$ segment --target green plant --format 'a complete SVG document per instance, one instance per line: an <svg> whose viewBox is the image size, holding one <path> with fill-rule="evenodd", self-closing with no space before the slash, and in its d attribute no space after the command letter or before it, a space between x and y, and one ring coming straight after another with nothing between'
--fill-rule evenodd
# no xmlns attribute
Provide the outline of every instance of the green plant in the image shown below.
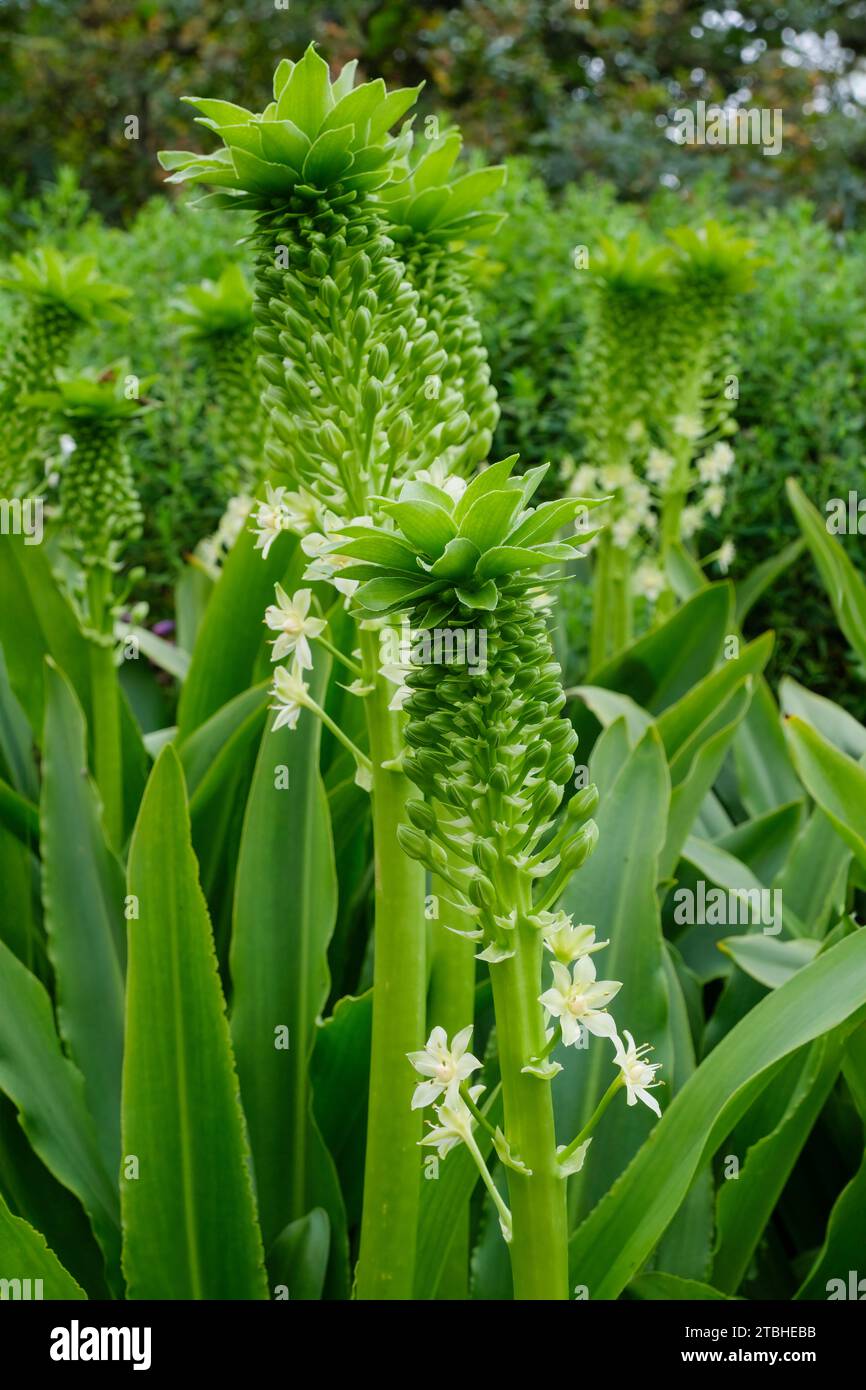
<svg viewBox="0 0 866 1390"><path fill-rule="evenodd" d="M35 393L51 386L55 368L66 366L74 334L85 324L103 318L127 318L118 301L129 296L125 287L101 280L94 257L84 256L65 260L52 248L39 248L31 258L13 254L10 271L0 284L25 297L26 309L0 374L3 419L1 444L4 492L15 493L41 482L41 471L32 476L38 462L40 421L33 409Z"/></svg>
<svg viewBox="0 0 866 1390"><path fill-rule="evenodd" d="M220 463L222 485L231 496L253 490L260 470L261 434L259 423L258 383L256 379L253 340L253 296L240 267L229 264L215 282L207 280L189 287L173 304L173 317L201 359L210 381L215 406L212 429L215 455Z"/></svg>

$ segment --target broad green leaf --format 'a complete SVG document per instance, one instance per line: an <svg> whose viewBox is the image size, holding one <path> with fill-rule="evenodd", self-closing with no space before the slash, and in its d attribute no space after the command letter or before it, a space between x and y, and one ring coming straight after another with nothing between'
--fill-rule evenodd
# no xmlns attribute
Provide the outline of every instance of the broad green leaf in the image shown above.
<svg viewBox="0 0 866 1390"><path fill-rule="evenodd" d="M85 1293L49 1248L43 1236L25 1221L11 1214L0 1192L0 1281L29 1280L30 1297L52 1300L86 1300ZM16 1293L10 1290L5 1297L27 1297L20 1290Z"/></svg>
<svg viewBox="0 0 866 1390"><path fill-rule="evenodd" d="M858 761L866 757L866 728L843 708L829 699L811 692L786 675L780 683L779 693L782 712L785 716L796 715L812 726L842 752Z"/></svg>
<svg viewBox="0 0 866 1390"><path fill-rule="evenodd" d="M799 938L795 940L783 940L747 931L744 935L725 938L718 943L719 949L729 955L742 970L767 988L775 988L784 983L795 973L814 959L820 948L820 941L810 938Z"/></svg>
<svg viewBox="0 0 866 1390"><path fill-rule="evenodd" d="M807 789L862 866L866 867L866 769L835 747L823 736L797 716L791 716L786 722L785 731L796 768Z"/></svg>
<svg viewBox="0 0 866 1390"><path fill-rule="evenodd" d="M786 862L804 820L804 801L798 800L744 821L724 831L717 836L716 842L719 848L733 855L750 869L762 883L771 884Z"/></svg>
<svg viewBox="0 0 866 1390"><path fill-rule="evenodd" d="M287 532L276 539L265 560L248 531L242 531L227 557L200 626L187 678L182 688L178 711L178 741L181 746L193 731L250 685L257 655L263 640L262 618L266 607L273 600L274 584L283 581L298 549L297 539ZM287 589L291 592L291 580L286 580Z"/></svg>
<svg viewBox="0 0 866 1390"><path fill-rule="evenodd" d="M305 1216L287 1225L274 1242L268 1254L268 1262L271 1279L280 1292L280 1296L295 1301L316 1301L322 1298L329 1256L330 1228L327 1212L321 1208L314 1208Z"/></svg>
<svg viewBox="0 0 866 1390"><path fill-rule="evenodd" d="M318 1027L311 1065L314 1112L324 1140L336 1166L350 1224L359 1224L361 1214L372 1032L372 990L360 996L340 998L331 1016Z"/></svg>
<svg viewBox="0 0 866 1390"><path fill-rule="evenodd" d="M120 1252L119 1213L116 1179L108 1175L102 1161L94 1127L86 1106L84 1082L77 1068L63 1054L55 1027L50 998L41 984L0 942L0 1088L16 1106L22 1128L34 1150L53 1176L80 1199L105 1256L108 1279L117 1293Z"/></svg>
<svg viewBox="0 0 866 1390"><path fill-rule="evenodd" d="M777 881L785 906L803 925L804 933L816 937L823 936L832 917L839 915L844 908L848 869L852 857L850 851L829 820L816 806L793 846L788 859Z"/></svg>
<svg viewBox="0 0 866 1390"><path fill-rule="evenodd" d="M248 1150L227 1021L208 916L192 849L182 769L172 745L166 746L155 765L146 790L130 848L128 882L140 916L129 923L126 1032L122 1114L123 1154L137 1159L136 1172L123 1168L121 1187L124 1239L123 1263L130 1298L267 1298L262 1249L250 1179Z"/></svg>
<svg viewBox="0 0 866 1390"><path fill-rule="evenodd" d="M812 1268L795 1296L796 1300L855 1299L862 1301L866 1288L863 1271L863 1252L866 1247L866 1154L856 1174L843 1190L835 1204L830 1216L823 1246ZM852 1291L851 1271L855 1271Z"/></svg>
<svg viewBox="0 0 866 1390"><path fill-rule="evenodd" d="M862 662L866 660L866 584L838 540L828 532L826 521L808 500L795 478L788 478L786 484L789 502L818 569L841 631Z"/></svg>
<svg viewBox="0 0 866 1390"><path fill-rule="evenodd" d="M123 870L104 840L98 791L87 773L85 717L67 680L48 658L45 673L46 684L41 803L42 896L48 952L55 973L57 1025L69 1054L84 1077L87 1104L95 1125L106 1171L116 1173L120 1158L120 1097L123 1048L125 932L124 911L125 887Z"/></svg>
<svg viewBox="0 0 866 1390"><path fill-rule="evenodd" d="M800 1047L846 1022L862 1010L866 993L866 932L858 931L834 946L766 997L721 1040L668 1108L651 1137L620 1179L574 1234L570 1244L571 1283L586 1284L593 1299L616 1297L647 1259L684 1199L695 1174L722 1141L782 1060Z"/></svg>
<svg viewBox="0 0 866 1390"><path fill-rule="evenodd" d="M221 793L237 767L239 758L258 742L267 719L269 686L261 682L241 692L197 728L178 750L183 767L189 793L192 819L203 812L215 796Z"/></svg>
<svg viewBox="0 0 866 1390"><path fill-rule="evenodd" d="M712 1173L708 1163L696 1176L685 1199L663 1237L656 1252L655 1266L669 1274L692 1280L706 1280L710 1273L713 1230L713 1184ZM696 1055L683 981L694 993L694 1009L698 1022L698 1037L703 1027L703 1013L699 987L670 943L665 942L665 968L669 1002L669 1025L673 1055L672 1073L667 1080L672 1095L677 1094L693 1074L696 1066Z"/></svg>
<svg viewBox="0 0 866 1390"><path fill-rule="evenodd" d="M673 1060L664 947L656 892L658 856L663 844L670 787L661 741L655 729L647 730L598 808L599 843L595 853L573 877L562 900L565 910L577 914L574 919L594 923L598 939L611 942L596 959L599 977L624 982L611 1007L614 1017L640 1041L655 1046L655 1060L662 1062L669 1084ZM655 1122L648 1108L622 1104L608 1108L596 1132L583 1170L569 1181L569 1205L573 1220L596 1201L625 1166ZM568 1064L554 1091L558 1131L565 1143L583 1127L614 1076L610 1041L590 1036L586 1046L557 1059Z"/></svg>
<svg viewBox="0 0 866 1390"><path fill-rule="evenodd" d="M717 1239L711 1283L724 1292L733 1293L739 1288L775 1206L839 1073L843 1050L843 1038L839 1030L817 1040L807 1049L798 1081L784 1114L778 1125L747 1152L736 1179L721 1183L717 1209Z"/></svg>
<svg viewBox="0 0 866 1390"><path fill-rule="evenodd" d="M749 816L757 816L795 800L803 794L790 762L782 731L778 708L766 680L762 677L755 682L752 701L733 746L741 799Z"/></svg>
<svg viewBox="0 0 866 1390"><path fill-rule="evenodd" d="M326 186L347 171L353 163L353 157L348 148L355 132L351 126L337 129L332 129L319 135L315 140L305 158L302 173L305 181L317 186Z"/></svg>
<svg viewBox="0 0 866 1390"><path fill-rule="evenodd" d="M233 985L232 1033L252 1151L262 1228L267 1248L288 1223L300 1219L315 1205L325 1205L332 1223L334 1265L346 1262L344 1218L324 1201L317 1185L317 1168L323 1161L311 1111L310 1063L317 1020L328 995L327 949L336 916L336 873L327 802L319 771L320 722L311 712L303 711L295 730L265 728L246 809L238 861L230 962ZM328 662L319 659L309 684L314 698L321 699L328 679Z"/></svg>
<svg viewBox="0 0 866 1390"><path fill-rule="evenodd" d="M125 643L134 643L134 649L142 653L155 665L181 682L186 678L190 662L189 654L180 647L163 639L149 630L133 624L118 622L115 626L115 637Z"/></svg>
<svg viewBox="0 0 866 1390"><path fill-rule="evenodd" d="M722 665L698 682L683 697L659 715L658 728L670 763L700 740L702 731L706 724L749 675L757 675L762 672L771 654L774 636L768 632L745 647L736 658L725 660Z"/></svg>
<svg viewBox="0 0 866 1390"><path fill-rule="evenodd" d="M705 724L686 748L681 749L671 766L672 790L666 840L659 867L660 879L672 877L683 846L706 795L714 782L730 745L749 707L752 689L750 677Z"/></svg>
<svg viewBox="0 0 866 1390"><path fill-rule="evenodd" d="M463 515L459 524L460 535L468 540L483 552L502 545L522 501L522 493L514 488L489 491L475 502Z"/></svg>
<svg viewBox="0 0 866 1390"><path fill-rule="evenodd" d="M640 739L653 721L651 716L626 694L594 686L578 686L568 691L567 695L578 697L592 712L604 729L619 717L624 717L630 742L634 744Z"/></svg>
<svg viewBox="0 0 866 1390"><path fill-rule="evenodd" d="M640 638L631 646L591 673L589 684L626 692L640 705L653 714L658 714L683 696L712 669L720 653L725 636L730 632L732 591L728 584L710 585L694 596L661 625Z"/></svg>

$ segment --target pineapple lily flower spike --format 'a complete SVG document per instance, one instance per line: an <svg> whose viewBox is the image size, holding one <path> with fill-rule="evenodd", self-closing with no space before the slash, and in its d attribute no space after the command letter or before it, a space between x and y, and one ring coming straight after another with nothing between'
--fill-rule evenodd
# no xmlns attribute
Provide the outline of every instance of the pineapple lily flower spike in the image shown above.
<svg viewBox="0 0 866 1390"><path fill-rule="evenodd" d="M395 499L405 479L426 477L456 488L487 455L498 412L473 308L461 280L459 305L445 301L458 290L445 263L472 228L487 186L453 177L451 157L432 166L411 159L412 137L407 118L418 89L388 92L380 80L353 87L355 64L348 64L333 82L327 65L311 46L297 65L283 60L275 70L273 102L257 114L220 100L194 99L200 122L223 142L215 156L173 151L160 156L172 182L211 185L203 205L247 209L254 214L256 344L268 430L265 457L269 475L253 521L258 546L265 554L284 529L299 532L311 564L304 578L329 580L346 599L358 584L343 573L354 561L333 553L332 539L349 522L370 522L379 497ZM314 642L350 668L354 693L363 698L369 754L351 745L359 783L371 788L376 867L373 1032L363 1211L357 1283L358 1297L411 1297L421 1184L420 1114L409 1111L405 1056L426 1037L427 935L424 867L395 851L396 835L413 788L401 771L404 723L381 659L376 620L359 626L360 669L319 632ZM305 708L327 723L327 713L316 701L295 662L274 674L275 722L292 729ZM384 198L393 184L409 194L411 238L404 210ZM417 181L429 177L436 186L424 191Z"/></svg>
<svg viewBox="0 0 866 1390"><path fill-rule="evenodd" d="M549 1059L556 1043L577 1044L585 1027L603 1043L619 1043L608 1007L620 982L596 980L592 954L603 947L586 924L576 927L555 907L572 874L590 856L597 839L594 786L575 794L560 815L565 788L572 778L577 737L562 713L565 698L546 623L545 575L580 555L591 502L576 498L531 505L546 468L515 477L511 457L479 473L458 497L429 483L405 483L398 501L382 500L377 526L346 526L332 544L355 562L341 572L360 583L353 601L372 618L408 612L412 634L404 769L423 797L410 800L397 837L406 853L440 876L449 893L445 908L472 924L466 933L490 967L505 1116L504 1131L493 1129L457 1063L469 1036L463 1028L449 1050L440 1028L423 1054L411 1054L413 1066L442 1080L446 1099L430 1096L439 1122L425 1142L439 1145L441 1154L464 1141L492 1198L492 1184L472 1127L487 1128L499 1159L508 1170L510 1209L496 1209L511 1252L516 1298L565 1298L567 1282L565 1178L584 1162L596 1117L571 1145L557 1147L549 1083L562 1067ZM469 664L455 635L481 628L484 660ZM554 989L542 992L545 945L574 961L573 970L554 960ZM624 1085L620 1071L607 1099Z"/></svg>

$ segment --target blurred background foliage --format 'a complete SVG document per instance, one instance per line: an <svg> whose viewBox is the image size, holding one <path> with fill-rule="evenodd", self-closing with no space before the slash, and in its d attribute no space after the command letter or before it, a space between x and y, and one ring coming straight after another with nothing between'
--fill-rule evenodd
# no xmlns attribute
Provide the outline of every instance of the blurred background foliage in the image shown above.
<svg viewBox="0 0 866 1390"><path fill-rule="evenodd" d="M154 152L196 139L181 93L221 96L260 108L278 56L298 57L312 36L335 67L357 56L363 76L425 83L419 115L459 120L470 147L510 164L502 200L511 217L477 262L479 307L503 408L495 453L519 450L528 462L580 457L584 440L575 387L585 309L573 248L647 224L654 233L714 217L756 240L765 263L742 309L736 474L719 534L705 536L706 549L731 533L737 544L736 578L798 534L784 498L783 478L794 472L819 506L861 484L866 433L866 3L862 0L791 0L782 7L757 0L741 12L672 0L615 4L592 0L458 0L448 3L275 0L78 0L0 0L0 56L6 85L0 118L5 180L0 195L0 257L45 243L97 255L102 273L135 291L134 330L119 323L78 339L75 366L130 356L139 375L157 375L150 393L161 405L135 424L132 448L147 522L134 559L146 565L151 621L171 614L171 582L196 542L213 533L225 504L209 418L217 407L212 380L172 320L171 301L181 289L245 260L236 244L246 229L237 215L199 214L165 191ZM785 574L754 611L749 630L772 626L780 636L774 664L864 716L866 695L862 672L852 670L808 558ZM700 100L783 110L783 152L771 159L754 146L681 148L664 134L675 110ZM579 652L583 618L577 597L571 637ZM0 326L17 312L13 299L2 296Z"/></svg>

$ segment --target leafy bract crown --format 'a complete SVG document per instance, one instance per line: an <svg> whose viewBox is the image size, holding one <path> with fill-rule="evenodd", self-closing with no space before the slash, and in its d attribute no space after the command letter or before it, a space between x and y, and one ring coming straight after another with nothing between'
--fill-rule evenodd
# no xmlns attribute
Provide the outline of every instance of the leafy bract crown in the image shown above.
<svg viewBox="0 0 866 1390"><path fill-rule="evenodd" d="M76 374L58 369L55 373L55 385L52 389L35 392L27 397L28 402L49 409L66 418L106 423L127 420L153 405L139 396L129 397L126 393L126 383L129 378L129 364L121 361L103 370L85 369ZM148 386L152 377L138 381L138 391Z"/></svg>
<svg viewBox="0 0 866 1390"><path fill-rule="evenodd" d="M419 238L442 243L466 239L496 231L504 219L505 213L483 209L481 205L505 183L506 173L505 166L494 166L455 175L455 168L462 146L462 136L455 129L432 142L425 151L420 142L413 142L412 155L405 178L392 182L381 190L380 199L386 206L390 222L389 231L395 241L402 243Z"/></svg>
<svg viewBox="0 0 866 1390"><path fill-rule="evenodd" d="M186 287L182 295L172 302L173 317L189 337L204 338L228 332L250 329L254 323L253 306L253 293L240 267L234 263L226 267L216 282L206 279L199 284Z"/></svg>
<svg viewBox="0 0 866 1390"><path fill-rule="evenodd" d="M129 297L131 292L128 288L102 279L99 274L96 258L88 255L65 258L52 247L41 247L28 257L17 253L11 256L8 271L0 280L4 288L23 294L35 302L64 309L84 322L105 318L121 321L130 317L117 301Z"/></svg>
<svg viewBox="0 0 866 1390"><path fill-rule="evenodd" d="M512 456L478 473L457 499L444 489L420 480L405 482L397 501L381 500L380 506L392 527L352 524L341 529L333 549L359 563L341 570L341 574L361 581L356 597L362 608L376 616L411 610L421 628L434 626L448 617L466 621L474 611L495 611L502 592L519 593L538 584L539 572L581 556L580 546L594 534L583 527L563 540L556 538L599 502L594 499L570 498L529 505L547 469L547 464L516 477L511 474L517 456Z"/></svg>
<svg viewBox="0 0 866 1390"><path fill-rule="evenodd" d="M311 45L298 63L283 59L275 69L272 100L260 114L226 101L194 97L183 99L203 113L195 119L221 139L223 147L208 156L185 151L162 151L159 156L162 166L170 172L169 183L200 182L227 191L204 200L220 205L261 207L278 206L294 193L314 197L339 185L341 191L361 193L380 188L392 177L395 161L408 147L408 131L399 139L388 132L411 109L421 88L404 88L388 92L381 78L353 87L357 62L347 63L332 83L328 66Z"/></svg>

